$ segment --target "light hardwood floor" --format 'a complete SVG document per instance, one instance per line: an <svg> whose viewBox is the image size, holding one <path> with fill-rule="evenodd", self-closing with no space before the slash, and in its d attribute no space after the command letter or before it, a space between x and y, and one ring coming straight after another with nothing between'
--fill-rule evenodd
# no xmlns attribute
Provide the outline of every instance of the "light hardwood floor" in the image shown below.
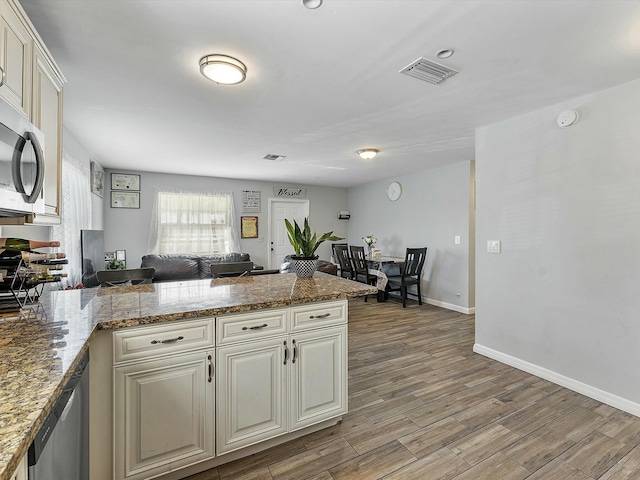
<svg viewBox="0 0 640 480"><path fill-rule="evenodd" d="M571 480L599 479L604 480L640 479L640 419L594 400L471 352L474 341L474 318L429 305L419 306L411 301L405 310L397 300L381 303L356 299L349 303L349 412L339 425L188 478L192 480L261 480L265 479L320 480L368 479L421 480L447 479L464 480L516 480L520 479Z"/></svg>

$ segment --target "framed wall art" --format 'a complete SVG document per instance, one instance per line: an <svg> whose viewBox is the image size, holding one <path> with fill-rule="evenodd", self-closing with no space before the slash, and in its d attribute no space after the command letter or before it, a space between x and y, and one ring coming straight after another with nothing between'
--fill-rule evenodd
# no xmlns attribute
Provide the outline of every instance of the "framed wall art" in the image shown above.
<svg viewBox="0 0 640 480"><path fill-rule="evenodd" d="M104 194L104 171L100 165L93 161L91 161L90 166L90 172L91 192L95 194L101 198L103 198Z"/></svg>
<svg viewBox="0 0 640 480"><path fill-rule="evenodd" d="M241 216L241 238L258 238L258 216Z"/></svg>
<svg viewBox="0 0 640 480"><path fill-rule="evenodd" d="M111 173L111 190L140 191L140 175L134 174L129 174Z"/></svg>
<svg viewBox="0 0 640 480"><path fill-rule="evenodd" d="M140 192L111 191L111 208L119 208L140 209Z"/></svg>

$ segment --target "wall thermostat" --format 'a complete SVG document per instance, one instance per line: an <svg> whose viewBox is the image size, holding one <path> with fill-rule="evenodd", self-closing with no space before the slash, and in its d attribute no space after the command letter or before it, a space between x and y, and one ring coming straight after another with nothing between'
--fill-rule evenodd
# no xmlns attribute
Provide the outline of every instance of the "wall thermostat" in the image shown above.
<svg viewBox="0 0 640 480"><path fill-rule="evenodd" d="M578 119L578 113L573 110L567 110L559 114L557 118L557 123L561 128L565 128L570 126L574 124Z"/></svg>

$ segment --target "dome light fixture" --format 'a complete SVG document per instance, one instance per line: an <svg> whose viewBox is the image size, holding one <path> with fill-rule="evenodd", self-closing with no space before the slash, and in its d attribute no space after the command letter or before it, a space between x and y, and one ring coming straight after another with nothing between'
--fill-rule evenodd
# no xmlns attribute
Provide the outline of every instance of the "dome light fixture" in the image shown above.
<svg viewBox="0 0 640 480"><path fill-rule="evenodd" d="M379 150L371 148L365 148L367 149L362 149L357 151L358 154L362 159L367 160L373 159L377 154Z"/></svg>
<svg viewBox="0 0 640 480"><path fill-rule="evenodd" d="M230 56L219 54L210 54L201 58L199 64L202 75L218 84L229 85L233 85L238 84L244 81L246 77L247 69L246 65L239 60Z"/></svg>
<svg viewBox="0 0 640 480"><path fill-rule="evenodd" d="M445 59L450 57L454 54L454 50L452 49L442 49L436 53L436 56L441 59Z"/></svg>
<svg viewBox="0 0 640 480"><path fill-rule="evenodd" d="M315 9L321 6L322 4L322 0L302 0L302 3L306 8L311 9Z"/></svg>

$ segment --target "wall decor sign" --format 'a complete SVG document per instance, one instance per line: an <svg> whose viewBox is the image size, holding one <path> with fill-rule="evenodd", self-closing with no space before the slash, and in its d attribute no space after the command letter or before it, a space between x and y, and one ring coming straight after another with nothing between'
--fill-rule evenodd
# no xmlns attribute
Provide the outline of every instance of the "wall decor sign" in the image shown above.
<svg viewBox="0 0 640 480"><path fill-rule="evenodd" d="M112 173L111 176L111 190L119 190L140 191L140 176L141 175Z"/></svg>
<svg viewBox="0 0 640 480"><path fill-rule="evenodd" d="M111 208L119 208L140 209L140 192L111 191Z"/></svg>
<svg viewBox="0 0 640 480"><path fill-rule="evenodd" d="M261 190L242 190L242 213L260 213L261 207Z"/></svg>
<svg viewBox="0 0 640 480"><path fill-rule="evenodd" d="M104 194L104 171L100 165L93 161L91 161L90 166L91 192L95 194L101 198L103 198Z"/></svg>
<svg viewBox="0 0 640 480"><path fill-rule="evenodd" d="M258 216L241 216L241 238L258 238Z"/></svg>
<svg viewBox="0 0 640 480"><path fill-rule="evenodd" d="M306 188L279 187L273 187L273 193L275 197L301 198L306 198Z"/></svg>

